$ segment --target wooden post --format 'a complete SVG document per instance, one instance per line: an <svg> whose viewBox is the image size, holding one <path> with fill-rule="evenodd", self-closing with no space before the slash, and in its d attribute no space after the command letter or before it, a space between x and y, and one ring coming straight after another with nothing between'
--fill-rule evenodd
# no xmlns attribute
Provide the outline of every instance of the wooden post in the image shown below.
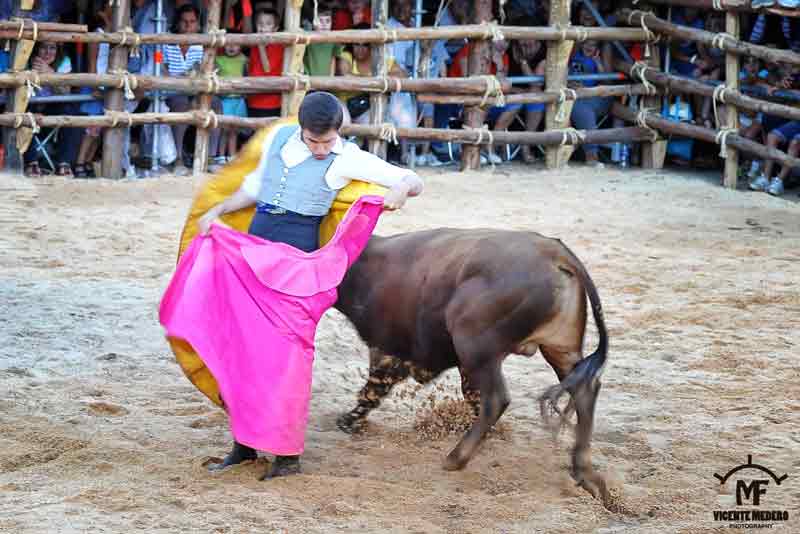
<svg viewBox="0 0 800 534"><path fill-rule="evenodd" d="M736 189L738 178L739 155L737 150L728 145L726 148L726 153L723 183L725 187ZM726 72L725 83L728 88L739 91L739 72L740 68L738 55L726 53ZM726 15L726 32L736 39L740 38L740 17L738 12L729 11ZM726 106L726 123L725 127L738 130L739 126L739 119L737 107L731 103ZM722 128L719 124L717 128Z"/></svg>
<svg viewBox="0 0 800 534"><path fill-rule="evenodd" d="M641 146L641 164L642 168L655 169L659 169L663 168L666 156L667 144L667 140L660 136L654 141L643 142ZM650 44L651 57L645 61L651 67L659 71L661 66L659 46L655 44ZM662 97L658 95L649 95L642 97L644 100L644 107L648 109L653 109L660 113L662 102Z"/></svg>
<svg viewBox="0 0 800 534"><path fill-rule="evenodd" d="M102 175L107 178L118 179L123 177L122 166L122 157L124 149L124 125L120 127L103 129ZM118 31L130 25L130 0L117 0L112 10L112 26L111 31ZM113 46L110 53L108 71L112 73L119 70L127 70L129 50L127 46ZM106 93L104 105L106 109L118 112L124 111L124 91L120 88L110 88Z"/></svg>
<svg viewBox="0 0 800 534"><path fill-rule="evenodd" d="M194 157L193 162L193 174L198 175L207 171L210 133L209 128L197 127L196 132ZM218 32L221 15L221 0L210 0L208 6L206 33ZM205 47L200 71L203 76L211 76L214 71L217 47ZM198 98L198 109L207 113L211 108L211 103L214 96L212 93L199 93Z"/></svg>
<svg viewBox="0 0 800 534"><path fill-rule="evenodd" d="M296 75L302 73L303 69L303 61L306 45L300 43L285 47L283 66L283 75ZM294 32L301 32L301 12L303 4L303 0L291 0L286 2L284 30ZM297 114L302 100L305 95L305 89L299 89L288 92L284 92L282 96L282 106L281 115L284 117Z"/></svg>
<svg viewBox="0 0 800 534"><path fill-rule="evenodd" d="M22 172L24 166L23 155L30 145L33 135L32 130L28 128L13 129L9 128L4 134L3 139L5 150L6 167L18 172ZM32 40L20 40L14 42L14 51L10 71L15 72L25 70L35 44ZM28 104L28 98L27 87L21 86L7 94L14 100L10 110L17 114L26 112ZM31 11L34 6L34 0L20 0L17 6L19 15L25 15L20 11Z"/></svg>
<svg viewBox="0 0 800 534"><path fill-rule="evenodd" d="M575 41L548 41L547 45L545 79L545 87L548 92L554 91L558 92L562 89L567 87L567 79L570 54ZM569 125L573 101L567 100L560 104L556 102L547 104L546 111L546 130L563 129ZM563 29L570 25L570 12L571 4L570 0L551 0L550 4L549 23L550 27L559 26ZM574 149L570 144L566 146L552 146L546 148L546 166L549 170L563 167L569 159ZM556 120L559 110L563 105L562 120Z"/></svg>
<svg viewBox="0 0 800 534"><path fill-rule="evenodd" d="M384 93L371 93L370 98L370 107L369 111L370 125L380 125L384 123L388 110L388 96ZM379 76L386 76L388 68L385 61L386 55L386 43L372 45L371 50L371 65L373 74ZM372 24L374 28L379 25L385 25L388 19L388 0L372 0ZM386 160L387 152L387 143L380 139L371 139L369 143L369 151Z"/></svg>
<svg viewBox="0 0 800 534"><path fill-rule="evenodd" d="M9 133L6 155L7 165L11 169L19 171L23 170L23 155L29 147L33 136L32 129L23 127ZM14 54L11 67L12 72L25 70L34 46L34 41L26 40L16 41L14 48ZM13 91L13 99L12 112L17 113L25 113L29 102L27 87L23 85Z"/></svg>
<svg viewBox="0 0 800 534"><path fill-rule="evenodd" d="M470 40L471 48L468 60L468 73L470 77L475 76L488 75L490 71L492 41L482 40ZM462 171L480 168L480 146L473 144L463 144L462 148L461 163L460 167ZM464 123L466 127L478 129L482 128L486 114L485 110L478 106L470 106L464 110ZM492 20L492 0L478 0L473 4L475 9L472 22L478 24L485 24Z"/></svg>

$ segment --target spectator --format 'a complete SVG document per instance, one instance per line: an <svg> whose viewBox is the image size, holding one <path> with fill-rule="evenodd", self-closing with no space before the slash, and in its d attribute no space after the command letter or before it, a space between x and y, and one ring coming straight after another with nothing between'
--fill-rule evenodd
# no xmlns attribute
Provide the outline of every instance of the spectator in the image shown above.
<svg viewBox="0 0 800 534"><path fill-rule="evenodd" d="M72 72L72 63L69 57L65 55L60 44L45 42L37 42L32 54L30 69L40 74L67 74ZM55 146L56 158L56 174L63 176L72 176L72 165L76 158L81 139L81 130L77 128L69 128L65 127L60 130L60 141ZM75 115L75 107L67 103L49 103L30 105L30 112L48 115ZM41 176L41 171L38 164L38 153L33 142L24 154L25 172L26 176ZM53 87L44 87L37 92L37 96L50 96L69 93L69 86L55 86Z"/></svg>
<svg viewBox="0 0 800 534"><path fill-rule="evenodd" d="M768 131L767 140L767 146L775 148L788 143L787 153L795 157L800 153L800 121L786 121L774 116L765 115L762 119L762 127L764 131ZM777 197L784 193L784 182L791 172L791 167L783 166L779 175L773 176L774 167L777 163L773 160L764 160L764 171L753 181L749 185L750 189L757 191L764 191ZM779 64L777 68L769 69L768 82L770 86L767 91L769 95L776 91L781 89L792 90L800 89L800 67L792 65Z"/></svg>
<svg viewBox="0 0 800 534"><path fill-rule="evenodd" d="M698 50L695 42L690 40L681 41L676 39L672 43L672 68L673 72L686 77L691 77L696 69L695 62L697 58ZM697 29L704 29L704 25L703 21L699 16L699 9L686 7L681 10L679 10L673 20L675 24L687 26Z"/></svg>
<svg viewBox="0 0 800 534"><path fill-rule="evenodd" d="M722 49L699 43L697 47L697 55L693 62L696 67L692 74L693 78L703 82L721 80L724 63L724 53ZM695 95L694 99L696 115L700 116L703 126L710 128L716 127L711 117L712 107L711 98ZM706 19L705 30L717 34L724 31L725 22L723 17L711 15Z"/></svg>
<svg viewBox="0 0 800 534"><path fill-rule="evenodd" d="M367 44L356 43L343 52L338 62L338 72L342 75L369 77L373 76L371 61L371 47ZM369 120L369 95L365 93L339 94L339 99L344 99L352 121L357 124L367 124ZM407 74L397 62L389 55L386 59L389 77L406 78ZM398 117L394 114L398 111L390 107L389 111L392 122L397 126L402 126L403 117ZM367 24L362 24L353 29L363 29Z"/></svg>
<svg viewBox="0 0 800 534"><path fill-rule="evenodd" d="M239 45L233 44L227 44L224 48L224 56L216 56L215 63L220 78L246 77L248 58L243 54ZM238 129L225 129L221 133L218 163L224 163L230 161L235 157L238 150ZM235 94L228 94L221 98L222 111L224 115L247 117L247 105L243 96Z"/></svg>
<svg viewBox="0 0 800 534"><path fill-rule="evenodd" d="M391 115L397 127L415 127L417 123L417 114L411 94L407 92L393 92L390 98L389 106ZM390 44L390 53L398 65L408 74L414 73L414 41L398 41ZM391 7L391 16L385 25L390 29L403 29L411 26L412 9L411 0L395 0ZM407 165L409 158L408 143L404 138L400 141L401 151L401 161Z"/></svg>
<svg viewBox="0 0 800 534"><path fill-rule="evenodd" d="M529 76L544 75L546 48L541 41L533 40L517 40L512 43L511 50L510 72L511 76ZM541 123L546 109L545 104L538 104L533 103L515 105L518 111L524 111L525 130L531 132L537 132ZM534 159L530 145L522 145L521 151L524 163L532 163ZM536 84L531 84L526 87L529 92L540 90L541 86ZM521 25L530 25L531 19L521 19Z"/></svg>
<svg viewBox="0 0 800 534"><path fill-rule="evenodd" d="M446 73L447 67L446 62L450 58L443 40L425 41L421 43L421 70L420 77L425 78L437 78ZM431 152L431 142L424 142L419 144L420 152L417 157L416 164L420 166L439 166L443 164L435 154L436 148ZM420 107L423 127L428 128L434 127L434 103L422 103ZM438 150L443 151L443 146L439 142Z"/></svg>
<svg viewBox="0 0 800 534"><path fill-rule="evenodd" d="M780 173L770 179L776 163L774 160L766 160L763 173L749 184L750 189L756 191L765 191L771 195L776 196L782 195L784 191L784 181L788 176L792 169L789 165L782 166ZM771 131L767 137L767 146L771 148L775 148L788 143L788 147L787 154L791 157L797 157L800 152L800 121L790 121L782 126Z"/></svg>
<svg viewBox="0 0 800 534"><path fill-rule="evenodd" d="M251 48L248 67L248 76L282 76L284 48L282 44L271 43L267 45L258 45ZM249 117L279 117L281 113L281 93L261 93L248 96L247 102ZM265 10L258 10L255 16L255 25L258 33L272 33L278 31L279 25L279 18L276 12Z"/></svg>
<svg viewBox="0 0 800 534"><path fill-rule="evenodd" d="M251 0L225 0L223 15L224 26L228 32L241 33L253 33L253 25L252 20L253 12L253 8Z"/></svg>
<svg viewBox="0 0 800 534"><path fill-rule="evenodd" d="M336 61L345 48L341 45L330 43L313 43L306 46L304 58L304 66L306 74L310 76L333 76L336 72ZM332 22L332 11L330 7L319 7L317 21L314 21L313 29L316 31L330 31Z"/></svg>
<svg viewBox="0 0 800 534"><path fill-rule="evenodd" d="M607 113L612 99L605 97L593 97L575 101L571 115L572 123L576 129L585 130L597 130L600 116ZM597 41L593 40L587 40L582 43L581 47L571 60L569 74L575 75L586 74L596 74L609 71L602 60ZM583 149L587 162L590 166L603 168L603 164L599 160L599 146L592 144L584 144ZM569 86L595 87L598 81L590 80L579 82L570 82Z"/></svg>
<svg viewBox="0 0 800 534"><path fill-rule="evenodd" d="M199 45L164 45L163 50L166 69L168 75L174 77L184 77L189 76L197 72L203 59L203 47ZM177 34L194 33L199 33L199 26L200 14L197 8L190 4L185 4L176 11L176 26L173 30ZM173 134L177 155L174 173L179 176L185 176L189 174L183 154L184 140L188 125L180 124L171 126ZM177 112L188 112L192 107L190 97L184 94L172 94L166 98L166 103L170 111ZM216 154L218 150L219 131L215 128L212 132L209 154Z"/></svg>
<svg viewBox="0 0 800 534"><path fill-rule="evenodd" d="M506 40L492 41L492 52L490 68L490 74L505 78L508 74L510 60L507 52L508 44ZM470 76L468 68L468 60L473 45L469 42L455 56L448 72L448 76L457 78ZM504 129L513 119L518 110L510 112L504 107L492 107L487 115L487 119L495 121L496 129ZM457 116L462 113L463 105L453 104L448 108L442 106L442 110L447 110L446 122L453 116ZM490 146L486 156L481 155L481 163L497 163L502 162Z"/></svg>
<svg viewBox="0 0 800 534"><path fill-rule="evenodd" d="M342 0L344 6L333 10L332 30L342 30L351 29L360 24L366 24L369 28L372 22L371 15L371 9L369 0Z"/></svg>

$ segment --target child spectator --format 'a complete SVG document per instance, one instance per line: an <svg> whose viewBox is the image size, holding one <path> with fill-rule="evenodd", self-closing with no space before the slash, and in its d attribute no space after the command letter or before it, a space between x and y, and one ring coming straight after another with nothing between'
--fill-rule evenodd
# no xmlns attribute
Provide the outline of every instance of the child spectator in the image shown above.
<svg viewBox="0 0 800 534"><path fill-rule="evenodd" d="M336 60L341 54L344 48L342 45L330 43L313 43L306 46L304 58L304 66L306 74L310 76L331 76L335 75L336 69ZM317 15L317 19L313 24L314 31L330 31L332 26L332 11L330 7L319 7Z"/></svg>
<svg viewBox="0 0 800 534"><path fill-rule="evenodd" d="M251 48L248 67L249 76L282 76L284 45L272 43L267 45L258 45ZM281 113L281 93L261 93L248 96L247 100L249 117L279 117ZM275 11L265 10L258 10L255 16L255 25L258 33L273 33L279 30L279 17Z"/></svg>
<svg viewBox="0 0 800 534"><path fill-rule="evenodd" d="M216 56L215 63L220 78L230 78L246 76L248 59L241 51L241 46L234 44L226 44L223 56ZM221 159L216 160L220 163L231 161L236 155L238 148L237 143L238 131L234 129L226 129L221 132L219 155ZM228 94L221 97L222 110L223 114L240 117L247 117L247 106L244 98L240 95Z"/></svg>

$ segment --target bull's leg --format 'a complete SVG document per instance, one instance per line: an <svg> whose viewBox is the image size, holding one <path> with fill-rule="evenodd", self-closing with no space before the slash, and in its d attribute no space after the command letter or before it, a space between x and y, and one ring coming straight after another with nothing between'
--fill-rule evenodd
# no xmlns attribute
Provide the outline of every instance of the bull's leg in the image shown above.
<svg viewBox="0 0 800 534"><path fill-rule="evenodd" d="M370 348L370 365L369 376L365 385L359 393L356 407L347 413L340 415L337 419L337 426L346 433L355 433L362 430L368 413L378 407L383 398L389 394L393 386L407 378L409 374L409 368L398 358L385 354L374 348Z"/></svg>
<svg viewBox="0 0 800 534"><path fill-rule="evenodd" d="M474 371L468 371L469 382L477 385L480 392L480 407L479 414L472 426L463 437L456 447L446 457L443 465L446 470L457 470L463 468L473 456L486 433L498 420L509 404L510 400L501 369L502 358L496 357L490 357L472 360L483 364Z"/></svg>
<svg viewBox="0 0 800 534"><path fill-rule="evenodd" d="M597 398L601 385L600 380L595 380L590 383L582 383L568 389L571 396L569 403L560 417L562 425L573 409L577 412L576 442L572 454L572 465L571 474L578 484L594 496L606 500L607 492L604 479L594 471L591 460L591 441L593 429L595 407ZM580 352L563 352L551 348L541 347L543 354L555 371L561 382L581 359ZM551 403L557 402L556 398Z"/></svg>
<svg viewBox="0 0 800 534"><path fill-rule="evenodd" d="M474 416L478 418L480 411L480 392L477 388L470 380L469 375L463 367L459 366L459 371L461 379L461 388L463 397L470 405L473 411Z"/></svg>

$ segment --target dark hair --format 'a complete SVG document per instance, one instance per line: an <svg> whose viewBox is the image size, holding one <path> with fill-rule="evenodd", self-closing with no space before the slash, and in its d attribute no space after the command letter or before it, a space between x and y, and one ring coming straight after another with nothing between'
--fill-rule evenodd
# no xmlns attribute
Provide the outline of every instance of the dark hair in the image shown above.
<svg viewBox="0 0 800 534"><path fill-rule="evenodd" d="M56 47L56 55L53 62L52 67L54 71L57 71L64 59L67 55L65 51L62 43L54 43ZM30 61L32 66L32 59L38 56L39 49L47 43L41 41L37 41L32 52Z"/></svg>
<svg viewBox="0 0 800 534"><path fill-rule="evenodd" d="M189 12L194 13L200 26L201 22L201 14L199 9L195 5L190 3L191 4L185 4L176 11L172 29L173 33L178 33L179 26L180 20L183 14Z"/></svg>
<svg viewBox="0 0 800 534"><path fill-rule="evenodd" d="M301 104L299 110L299 123L302 129L306 129L317 136L328 132L332 129L338 131L343 122L343 116L342 105L338 99L332 94L324 91L319 91L306 95Z"/></svg>

